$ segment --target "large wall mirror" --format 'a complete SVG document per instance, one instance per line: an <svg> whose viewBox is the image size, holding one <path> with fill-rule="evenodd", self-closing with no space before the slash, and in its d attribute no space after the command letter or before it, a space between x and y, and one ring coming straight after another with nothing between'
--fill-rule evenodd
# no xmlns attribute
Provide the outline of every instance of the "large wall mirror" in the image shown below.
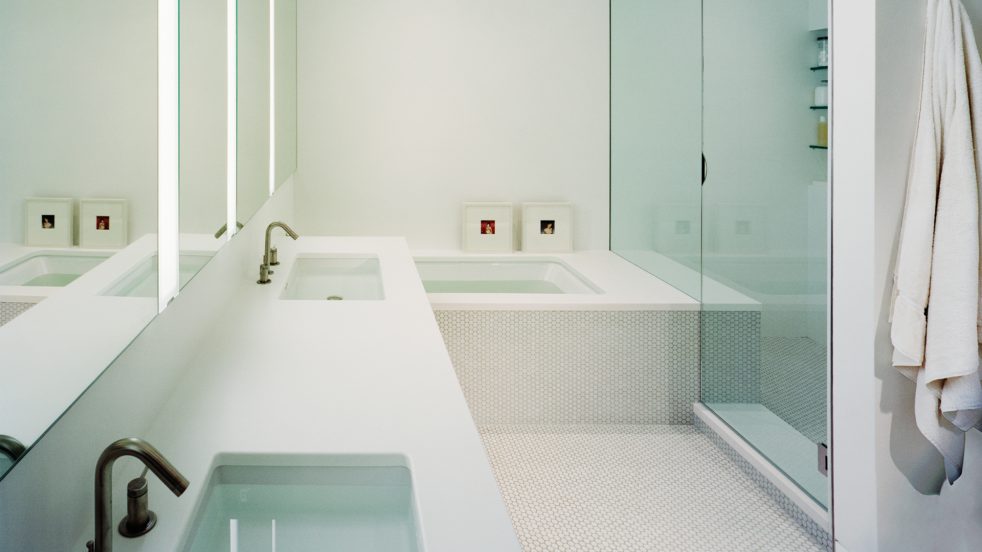
<svg viewBox="0 0 982 552"><path fill-rule="evenodd" d="M0 3L0 155L0 419L0 479L158 313L176 291L184 287L237 231L296 170L296 0L230 0L170 1L176 20L161 21L156 3L104 0L68 4L55 0ZM178 272L177 287L158 295L165 271ZM174 61L170 81L165 69L169 55ZM180 156L163 153L172 141ZM168 161L173 163L173 178L165 178ZM172 84L172 97L162 92ZM164 239L173 231L177 241ZM172 192L173 206L164 201Z"/></svg>
<svg viewBox="0 0 982 552"><path fill-rule="evenodd" d="M227 40L228 20L228 0L196 0L180 2L180 106L179 229L179 287L183 288L227 240L227 152L234 143L228 140L228 126L229 106L235 107L234 96L229 97L227 70L229 57L234 60L234 42L231 51Z"/></svg>
<svg viewBox="0 0 982 552"><path fill-rule="evenodd" d="M0 478L153 318L157 312L157 234L157 16L155 3L108 0L77 2L35 0L0 4L0 218Z"/></svg>
<svg viewBox="0 0 982 552"><path fill-rule="evenodd" d="M296 0L203 0L180 3L180 282L182 288L202 268L224 242L231 238L260 208L273 192L296 171Z"/></svg>

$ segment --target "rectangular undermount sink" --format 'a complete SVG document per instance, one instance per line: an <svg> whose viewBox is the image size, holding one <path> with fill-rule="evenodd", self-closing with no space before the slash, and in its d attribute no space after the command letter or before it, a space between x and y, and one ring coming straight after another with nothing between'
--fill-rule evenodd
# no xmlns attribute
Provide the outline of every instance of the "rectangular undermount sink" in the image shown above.
<svg viewBox="0 0 982 552"><path fill-rule="evenodd" d="M41 251L26 255L0 268L0 285L59 287L64 287L111 256L109 252L55 251Z"/></svg>
<svg viewBox="0 0 982 552"><path fill-rule="evenodd" d="M383 300L384 296L378 256L372 255L304 255L296 257L280 299L295 300Z"/></svg>
<svg viewBox="0 0 982 552"><path fill-rule="evenodd" d="M418 552L422 550L416 518L410 472L407 467L355 466L264 466L220 465L212 472L203 500L185 547L185 552L226 551L236 552L303 551Z"/></svg>
<svg viewBox="0 0 982 552"><path fill-rule="evenodd" d="M156 254L141 262L100 294L104 296L127 297L156 297L158 284L157 274L158 266L158 258ZM203 268L206 263L214 256L214 252L181 252L179 256L179 283L180 289Z"/></svg>

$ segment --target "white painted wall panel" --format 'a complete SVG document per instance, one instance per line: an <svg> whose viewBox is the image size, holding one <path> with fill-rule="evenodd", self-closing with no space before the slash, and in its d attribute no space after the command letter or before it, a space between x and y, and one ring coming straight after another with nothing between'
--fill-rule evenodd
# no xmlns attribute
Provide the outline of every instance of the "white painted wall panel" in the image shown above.
<svg viewBox="0 0 982 552"><path fill-rule="evenodd" d="M476 0L465 2L449 0L337 0L333 1L299 0L298 5L298 231L310 234L373 235L405 235L414 248L455 248L460 246L460 204L465 201L571 201L575 207L574 248L607 249L608 239L608 1L596 0Z"/></svg>

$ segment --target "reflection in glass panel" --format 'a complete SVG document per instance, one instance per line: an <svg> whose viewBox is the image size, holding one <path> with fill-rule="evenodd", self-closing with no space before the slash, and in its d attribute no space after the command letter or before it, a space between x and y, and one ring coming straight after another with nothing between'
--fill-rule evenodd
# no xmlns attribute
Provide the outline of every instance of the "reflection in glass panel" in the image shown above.
<svg viewBox="0 0 982 552"><path fill-rule="evenodd" d="M237 218L245 224L269 197L270 140L270 21L269 0L238 0L237 37L237 179Z"/></svg>
<svg viewBox="0 0 982 552"><path fill-rule="evenodd" d="M227 239L225 235L227 191L226 178L227 123L227 95L226 0L182 0L180 5L180 233L179 284L182 288Z"/></svg>
<svg viewBox="0 0 982 552"><path fill-rule="evenodd" d="M275 187L279 187L291 177L296 170L297 160L297 0L275 0L274 42L274 69L273 90L275 109L274 123L275 133Z"/></svg>
<svg viewBox="0 0 982 552"><path fill-rule="evenodd" d="M709 162L709 176L703 190L703 291L701 385L702 401L821 504L827 505L827 479L817 470L817 445L827 442L826 412L827 212L827 151L808 147L817 143L823 110L810 110L828 70L811 70L819 64L819 38L827 36L826 23L809 12L817 5L823 15L825 3L802 0L704 0L704 149Z"/></svg>
<svg viewBox="0 0 982 552"><path fill-rule="evenodd" d="M613 0L611 8L611 250L695 298L699 297L700 206L701 100L701 7L699 2L634 0Z"/></svg>
<svg viewBox="0 0 982 552"><path fill-rule="evenodd" d="M13 450L31 445L157 313L155 287L137 296L121 296L111 292L120 282L144 272L157 251L157 15L155 3L102 0L79 2L35 0L0 3L0 180L0 345L3 355L0 370L0 478L12 462Z"/></svg>

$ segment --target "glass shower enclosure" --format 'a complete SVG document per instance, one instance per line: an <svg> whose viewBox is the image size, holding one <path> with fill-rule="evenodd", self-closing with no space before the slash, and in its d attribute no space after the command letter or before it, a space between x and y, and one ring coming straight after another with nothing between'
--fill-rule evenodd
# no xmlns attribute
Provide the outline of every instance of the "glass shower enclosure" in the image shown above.
<svg viewBox="0 0 982 552"><path fill-rule="evenodd" d="M611 250L700 301L700 401L823 507L828 505L828 484L817 459L828 438L828 141L828 64L827 2L818 0L611 0Z"/></svg>

